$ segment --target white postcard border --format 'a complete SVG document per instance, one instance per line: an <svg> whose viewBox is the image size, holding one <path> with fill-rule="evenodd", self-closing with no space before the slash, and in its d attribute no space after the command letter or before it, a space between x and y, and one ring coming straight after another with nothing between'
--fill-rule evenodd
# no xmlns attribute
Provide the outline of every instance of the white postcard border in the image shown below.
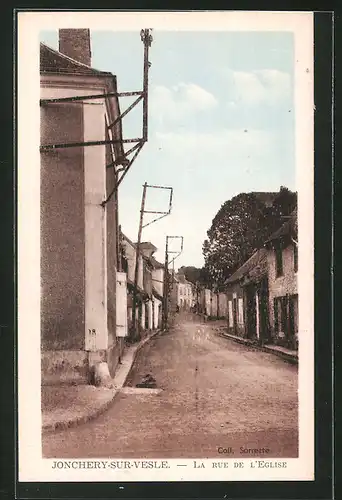
<svg viewBox="0 0 342 500"><path fill-rule="evenodd" d="M18 13L18 193L18 410L19 481L115 481L209 481L314 480L314 300L313 219L314 207L313 184L314 146L313 124L314 110L313 87L313 12L244 12L240 11L159 13L95 12L60 12L22 12ZM55 460L43 459L41 455L40 368L40 161L39 147L40 139L39 114L39 31L66 28L87 27L94 30L139 31L143 27L165 30L213 31L217 30L252 31L293 31L295 39L295 105L296 127L296 166L298 191L299 267L301 271L298 277L299 303L299 453L299 459L278 459L271 462L286 462L286 468L251 467L252 458L221 460L228 464L228 468L213 468L212 463L220 460L195 460L205 464L205 468L195 468L192 460L167 460L169 468L91 469L52 469ZM244 466L234 467L233 462L243 462ZM177 464L188 464L178 468Z"/></svg>

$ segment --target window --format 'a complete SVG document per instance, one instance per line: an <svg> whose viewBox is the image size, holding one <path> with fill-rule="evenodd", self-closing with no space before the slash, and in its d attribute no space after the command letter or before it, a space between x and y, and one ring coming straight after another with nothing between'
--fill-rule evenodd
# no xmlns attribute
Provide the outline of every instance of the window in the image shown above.
<svg viewBox="0 0 342 500"><path fill-rule="evenodd" d="M277 246L275 249L275 254L276 272L276 277L283 275L283 259L282 250L281 246Z"/></svg>
<svg viewBox="0 0 342 500"><path fill-rule="evenodd" d="M293 251L294 267L294 271L297 272L298 270L298 248L297 244L294 243L293 247Z"/></svg>
<svg viewBox="0 0 342 500"><path fill-rule="evenodd" d="M122 257L122 268L123 272L128 273L128 259L124 257Z"/></svg>

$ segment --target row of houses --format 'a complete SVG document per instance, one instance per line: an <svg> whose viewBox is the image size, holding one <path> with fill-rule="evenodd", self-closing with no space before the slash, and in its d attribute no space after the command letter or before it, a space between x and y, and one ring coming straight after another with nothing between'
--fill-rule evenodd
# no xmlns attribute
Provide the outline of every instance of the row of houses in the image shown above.
<svg viewBox="0 0 342 500"><path fill-rule="evenodd" d="M297 211L295 210L281 228L274 233L265 243L264 247L257 250L227 281L228 315L228 331L233 334L241 336L264 343L277 343L296 350L298 342L298 295L297 282L298 260L297 225Z"/></svg>
<svg viewBox="0 0 342 500"><path fill-rule="evenodd" d="M197 297L197 307L199 311L212 318L227 318L227 330L229 334L253 340L261 344L274 343L293 349L297 349L298 343L298 291L297 284L298 262L298 249L297 210L295 209L281 227L265 242L263 247L256 250L252 256L227 280L224 293L217 293L207 289L200 290Z"/></svg>
<svg viewBox="0 0 342 500"><path fill-rule="evenodd" d="M133 310L135 279L135 272L137 245L130 240L127 236L121 233L122 257L122 268L127 277L127 321L129 338L137 333L140 338L148 331L160 329L162 325L162 316L164 281L164 265L157 261L153 255L157 249L151 242L142 242L139 246L137 283L135 326L133 323ZM126 309L123 303L121 309Z"/></svg>

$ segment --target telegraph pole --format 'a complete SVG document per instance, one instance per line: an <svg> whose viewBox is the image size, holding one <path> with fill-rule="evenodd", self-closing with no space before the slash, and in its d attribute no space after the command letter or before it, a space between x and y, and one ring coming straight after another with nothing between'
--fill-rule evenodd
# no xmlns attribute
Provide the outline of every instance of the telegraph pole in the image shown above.
<svg viewBox="0 0 342 500"><path fill-rule="evenodd" d="M168 322L168 318L169 286L170 285L169 280L169 264L173 264L174 268L174 262L181 254L183 250L183 236L166 236L165 254L164 277L163 302L163 316L162 327L164 330L167 329ZM169 239L181 239L181 246L180 251L173 251L169 250ZM176 254L170 262L169 260L169 254Z"/></svg>
<svg viewBox="0 0 342 500"><path fill-rule="evenodd" d="M148 71L150 66L149 57L149 47L151 46L153 39L150 29L142 29L140 35L141 33L141 39L144 45L144 66L143 89L143 97L144 95L143 104L143 141L146 142L148 138L148 129L147 125L148 109Z"/></svg>
<svg viewBox="0 0 342 500"><path fill-rule="evenodd" d="M139 225L137 242L136 245L135 266L133 295L132 306L133 339L134 341L140 338L140 325L135 323L137 315L136 313L138 293L139 265L140 250L141 242L142 230L149 225L157 221L171 213L172 206L173 188L166 186L162 186L150 185L145 182L143 186L143 190L141 204ZM169 190L169 205L167 211L157 211L145 210L145 205L148 188L155 189ZM149 214L158 215L153 220L145 224L144 223L144 214Z"/></svg>
<svg viewBox="0 0 342 500"><path fill-rule="evenodd" d="M168 271L168 237L166 237L165 255L164 274L164 278L163 299L163 315L162 328L164 331L167 327L168 309L168 290L169 286Z"/></svg>
<svg viewBox="0 0 342 500"><path fill-rule="evenodd" d="M139 338L140 332L140 325L136 325L136 319L137 297L138 280L139 274L139 262L140 248L141 238L143 223L143 218L145 205L147 184L146 181L143 186L143 191L141 205L139 226L138 235L138 239L136 245L135 273L134 278L134 283L132 311L132 320L134 331L134 336L136 339Z"/></svg>

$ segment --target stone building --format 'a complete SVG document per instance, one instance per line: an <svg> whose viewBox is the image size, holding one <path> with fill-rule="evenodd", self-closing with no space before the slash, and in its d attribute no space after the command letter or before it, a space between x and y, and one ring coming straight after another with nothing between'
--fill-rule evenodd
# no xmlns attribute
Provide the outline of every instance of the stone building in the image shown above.
<svg viewBox="0 0 342 500"><path fill-rule="evenodd" d="M261 343L269 342L268 296L268 285L267 250L263 248L256 251L226 282L226 289L228 304L228 333L253 340Z"/></svg>
<svg viewBox="0 0 342 500"><path fill-rule="evenodd" d="M297 210L294 210L291 215L281 228L272 235L265 244L267 251L268 277L269 287L269 311L271 334L273 341L286 347L297 348L298 340L298 296L297 279L298 267Z"/></svg>
<svg viewBox="0 0 342 500"><path fill-rule="evenodd" d="M42 383L88 383L91 379L94 367L99 362L106 362L112 376L123 352L123 337L126 333L124 320L118 316L123 307L117 307L117 301L125 300L126 292L125 274L118 272L118 224L117 195L105 203L108 196L114 189L117 181L117 169L105 167L115 161L119 168L124 156L120 119L113 127L108 127L120 114L118 98L114 96L88 100L79 97L117 92L116 76L110 73L96 70L91 67L90 33L87 29L59 30L59 52L43 44L40 45L41 131L41 333ZM92 141L100 142L97 146L89 145ZM101 142L109 140L114 142L108 145ZM71 102L70 97L79 98Z"/></svg>

